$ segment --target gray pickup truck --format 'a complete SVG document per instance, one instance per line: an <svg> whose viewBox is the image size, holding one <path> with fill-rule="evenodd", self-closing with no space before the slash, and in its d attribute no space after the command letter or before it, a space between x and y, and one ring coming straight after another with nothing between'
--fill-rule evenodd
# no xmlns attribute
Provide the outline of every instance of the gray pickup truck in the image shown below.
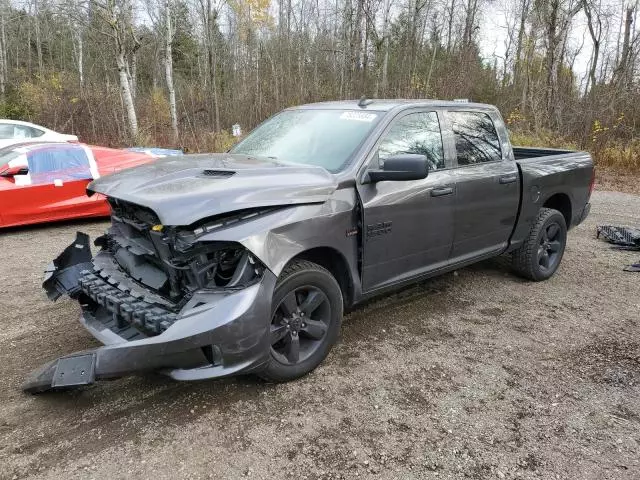
<svg viewBox="0 0 640 480"><path fill-rule="evenodd" d="M516 274L534 281L548 280L560 266L569 229L581 223L589 212L595 172L588 153L512 147L503 121L496 107L479 104L438 101L360 100L312 104L288 109L266 120L228 153L172 157L95 180L87 193L105 195L112 206L111 228L94 242L100 251L93 257L87 236L82 234L49 266L44 286L52 300L65 293L80 303L82 324L105 346L60 357L29 375L23 389L32 392L73 387L141 371L158 370L179 381L252 373L275 382L293 380L313 370L323 361L338 337L344 311L373 296L498 255L509 254Z"/></svg>

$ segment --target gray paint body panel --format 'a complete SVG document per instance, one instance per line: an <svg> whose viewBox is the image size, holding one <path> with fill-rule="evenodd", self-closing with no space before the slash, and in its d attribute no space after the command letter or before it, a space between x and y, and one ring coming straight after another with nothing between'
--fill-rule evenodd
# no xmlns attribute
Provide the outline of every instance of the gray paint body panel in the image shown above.
<svg viewBox="0 0 640 480"><path fill-rule="evenodd" d="M258 158L229 154L206 154L163 158L154 162L97 179L88 186L88 190L150 208L156 213L164 225L190 225L208 217L243 209L258 207L324 202L337 186L337 179L321 167L281 164L267 158ZM205 174L206 170L234 173L227 177L218 177Z"/></svg>
<svg viewBox="0 0 640 480"><path fill-rule="evenodd" d="M351 289L347 307L374 295L517 248L527 236L539 209L554 194L566 195L572 204L572 227L581 221L588 212L589 184L594 168L587 153L513 148L497 108L485 105L432 101L375 101L365 109L382 113L381 119L342 171L333 175L320 167L281 164L271 159L228 154L203 155L170 158L102 178L90 184L89 190L152 209L164 225L183 226L206 223L209 218L240 210L274 206L278 208L245 221L203 233L197 242L231 241L240 243L267 267L260 282L236 292L197 292L180 313L180 319L159 336L129 341L105 329L90 311L83 312L82 324L106 346L85 353L95 354L95 379L106 378L149 369L159 369L179 380L210 378L258 370L269 357L268 331L271 317L271 299L278 277L288 262L301 253L320 248L339 256L346 267ZM441 122L446 169L431 172L425 180L366 183L366 170L374 160L378 142L393 122L404 114L420 111L437 111ZM482 111L491 117L498 132L503 156L502 161L458 168L453 132L441 113L446 110ZM58 363L56 359L31 375L24 389L35 392L50 389ZM333 102L296 107L305 108L358 109L356 102ZM219 363L209 364L201 348L214 344L221 357ZM203 175L205 169L234 172L232 176L219 177ZM432 195L433 190L451 187L450 195ZM501 184L501 177L516 175L518 180ZM69 368L75 368L73 360L68 360Z"/></svg>

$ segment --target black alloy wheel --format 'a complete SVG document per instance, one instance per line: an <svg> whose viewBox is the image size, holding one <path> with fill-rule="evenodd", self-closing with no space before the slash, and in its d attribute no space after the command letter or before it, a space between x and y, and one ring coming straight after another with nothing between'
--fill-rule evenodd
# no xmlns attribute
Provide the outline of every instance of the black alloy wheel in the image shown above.
<svg viewBox="0 0 640 480"><path fill-rule="evenodd" d="M293 260L280 274L273 294L272 311L268 332L269 350L269 358L261 371L257 372L260 377L271 382L286 382L302 377L316 368L327 356L338 338L343 316L344 302L341 288L334 276L326 268L307 260Z"/></svg>
<svg viewBox="0 0 640 480"><path fill-rule="evenodd" d="M304 361L317 351L327 334L331 316L331 307L327 296L317 287L306 285L290 291L281 301L277 307L273 316L270 330L272 355L278 361L286 365L293 365Z"/></svg>
<svg viewBox="0 0 640 480"><path fill-rule="evenodd" d="M559 263L566 239L563 233L565 231L556 221L545 225L541 232L539 246L537 254L538 264L542 271L555 270Z"/></svg>
<svg viewBox="0 0 640 480"><path fill-rule="evenodd" d="M535 281L541 281L546 280L553 276L559 267L565 250L567 238L567 223L562 213L554 209L546 208L541 208L535 220L532 224L529 234L520 247L511 253L512 267L515 273L525 278Z"/></svg>

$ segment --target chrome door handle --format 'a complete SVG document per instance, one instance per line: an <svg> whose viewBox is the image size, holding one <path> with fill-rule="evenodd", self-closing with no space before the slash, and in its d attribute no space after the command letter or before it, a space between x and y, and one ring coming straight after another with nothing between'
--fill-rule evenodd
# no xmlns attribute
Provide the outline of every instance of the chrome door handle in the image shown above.
<svg viewBox="0 0 640 480"><path fill-rule="evenodd" d="M505 175L500 177L499 180L500 184L508 184L516 182L518 178L518 174L511 174L509 175Z"/></svg>
<svg viewBox="0 0 640 480"><path fill-rule="evenodd" d="M444 187L440 188L435 188L431 191L431 195L432 197L436 197L448 195L453 194L454 190L453 187Z"/></svg>

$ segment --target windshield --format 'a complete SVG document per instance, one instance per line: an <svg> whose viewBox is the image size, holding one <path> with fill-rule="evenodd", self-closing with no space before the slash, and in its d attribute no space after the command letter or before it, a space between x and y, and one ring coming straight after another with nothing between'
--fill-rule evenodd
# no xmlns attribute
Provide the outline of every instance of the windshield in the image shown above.
<svg viewBox="0 0 640 480"><path fill-rule="evenodd" d="M358 147L377 123L382 115L378 112L355 110L335 110L301 109L281 112L263 123L250 133L245 139L232 149L231 153L270 157L282 162L321 166L332 172L341 170Z"/></svg>

